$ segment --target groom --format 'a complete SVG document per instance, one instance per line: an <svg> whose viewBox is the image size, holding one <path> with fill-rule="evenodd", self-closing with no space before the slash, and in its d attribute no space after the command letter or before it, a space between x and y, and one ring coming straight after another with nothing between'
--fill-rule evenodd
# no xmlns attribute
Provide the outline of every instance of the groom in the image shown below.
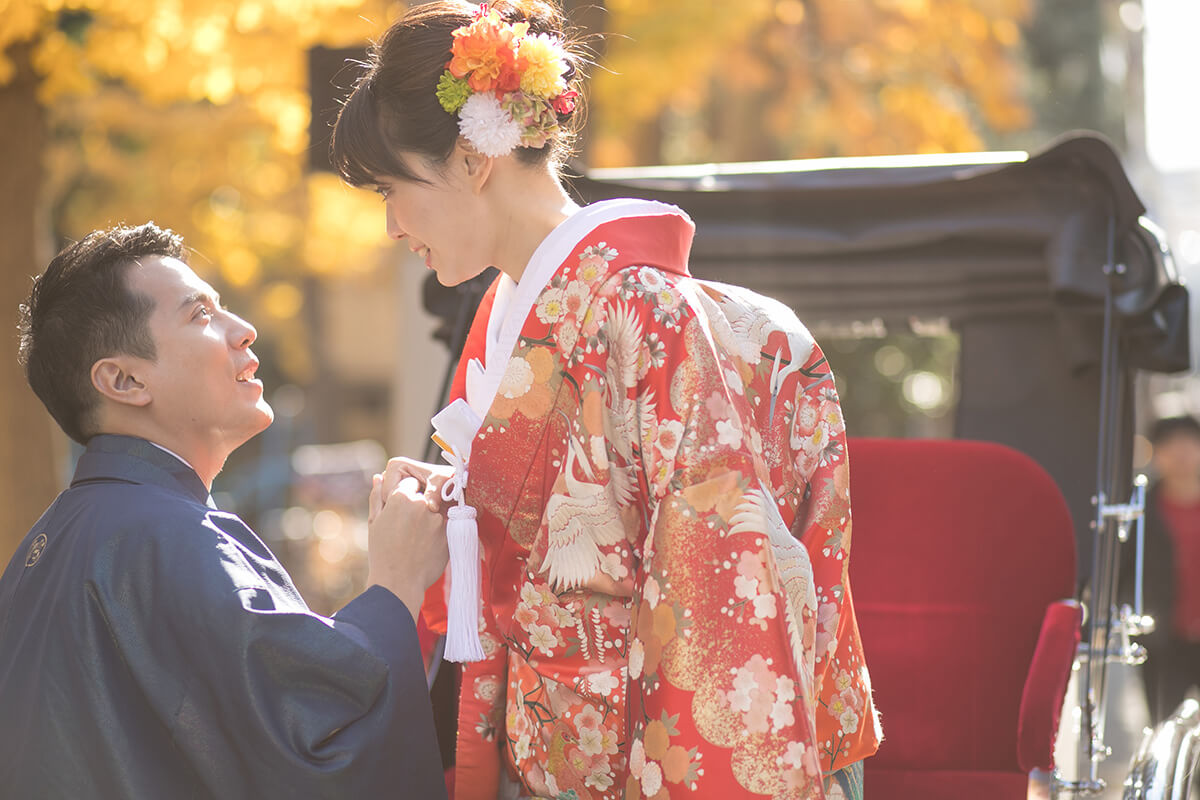
<svg viewBox="0 0 1200 800"><path fill-rule="evenodd" d="M445 793L414 621L424 590L441 574L447 560L442 521L418 494L401 487L385 494L378 477L370 497L368 589L330 619L310 612L281 563L238 517L215 509L208 491L229 454L273 420L255 372L254 327L222 307L214 290L187 267L181 238L150 224L95 232L59 253L36 283L22 314L21 355L30 385L68 436L86 445L72 482L28 533L0 581L0 792L5 798L106 798L445 797Z"/></svg>

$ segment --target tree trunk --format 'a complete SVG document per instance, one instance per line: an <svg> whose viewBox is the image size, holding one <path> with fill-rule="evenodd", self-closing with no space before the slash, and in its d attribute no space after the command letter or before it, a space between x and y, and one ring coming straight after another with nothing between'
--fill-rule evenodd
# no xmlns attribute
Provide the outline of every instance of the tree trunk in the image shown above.
<svg viewBox="0 0 1200 800"><path fill-rule="evenodd" d="M58 448L51 419L27 384L17 358L18 341L15 328L18 305L27 298L33 275L41 271L36 244L38 240L38 199L42 177L42 153L46 135L45 113L36 98L37 78L30 65L29 46L16 46L11 53L17 65L17 75L0 92L0 150L6 162L0 173L0 297L0 400L0 564L5 564L23 537L58 491L55 463Z"/></svg>

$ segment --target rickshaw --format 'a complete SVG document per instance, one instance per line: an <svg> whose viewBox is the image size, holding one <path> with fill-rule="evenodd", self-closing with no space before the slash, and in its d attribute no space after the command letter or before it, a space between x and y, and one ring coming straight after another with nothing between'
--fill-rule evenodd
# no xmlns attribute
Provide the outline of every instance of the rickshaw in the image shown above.
<svg viewBox="0 0 1200 800"><path fill-rule="evenodd" d="M1189 368L1188 301L1160 232L1149 222L1112 146L1096 134L1080 133L1061 138L1039 154L995 153L840 159L589 171L572 182L580 201L637 195L686 209L698 226L690 265L695 277L738 284L786 302L814 331L843 329L873 335L946 329L958 337L957 401L951 441L852 438L849 445L854 516L852 587L886 741L866 764L865 796L884 800L1025 798L1031 769L1051 770L1050 794L1062 798L1096 796L1104 787L1097 770L1106 753L1107 665L1146 658L1133 639L1152 625L1137 598L1117 604L1118 549L1140 547L1145 481L1132 475L1137 371L1172 373ZM1200 710L1194 703L1145 737L1125 784L1125 798L1142 800L1199 796ZM1074 764L1052 764L1055 735L1071 670L1077 671L1078 696L1066 704L1082 729ZM460 347L482 284L461 288L462 303L446 333L452 352Z"/></svg>

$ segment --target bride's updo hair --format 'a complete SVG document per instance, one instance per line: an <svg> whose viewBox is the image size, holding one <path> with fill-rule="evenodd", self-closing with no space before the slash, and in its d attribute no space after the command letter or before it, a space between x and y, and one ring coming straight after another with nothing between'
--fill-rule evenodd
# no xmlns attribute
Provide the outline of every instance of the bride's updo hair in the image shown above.
<svg viewBox="0 0 1200 800"><path fill-rule="evenodd" d="M459 138L458 116L444 110L437 96L438 82L451 58L452 31L473 23L478 6L463 0L438 0L413 7L370 48L364 70L339 113L331 141L332 164L350 185L369 186L385 175L413 181L421 180L396 156L401 153L417 154L438 165L447 162ZM569 65L565 77L569 87L577 88L585 61L578 46L567 37L564 17L558 8L540 0L498 0L488 6L509 23L529 22L529 34L547 34L562 40ZM579 111L559 115L559 133L542 148L517 147L512 154L526 164L562 163L570 150Z"/></svg>

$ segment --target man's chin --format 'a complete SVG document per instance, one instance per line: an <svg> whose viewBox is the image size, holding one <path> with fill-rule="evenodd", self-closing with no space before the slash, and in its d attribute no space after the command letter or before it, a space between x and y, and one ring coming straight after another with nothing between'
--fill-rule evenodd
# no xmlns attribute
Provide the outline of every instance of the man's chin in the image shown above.
<svg viewBox="0 0 1200 800"><path fill-rule="evenodd" d="M252 436L262 432L268 428L273 422L275 417L274 411L264 398L257 403L255 410L258 416L258 426L251 435Z"/></svg>
<svg viewBox="0 0 1200 800"><path fill-rule="evenodd" d="M235 449L241 446L268 428L274 420L274 411L265 399L260 399L254 408L248 414L244 424L240 428L240 433Z"/></svg>

